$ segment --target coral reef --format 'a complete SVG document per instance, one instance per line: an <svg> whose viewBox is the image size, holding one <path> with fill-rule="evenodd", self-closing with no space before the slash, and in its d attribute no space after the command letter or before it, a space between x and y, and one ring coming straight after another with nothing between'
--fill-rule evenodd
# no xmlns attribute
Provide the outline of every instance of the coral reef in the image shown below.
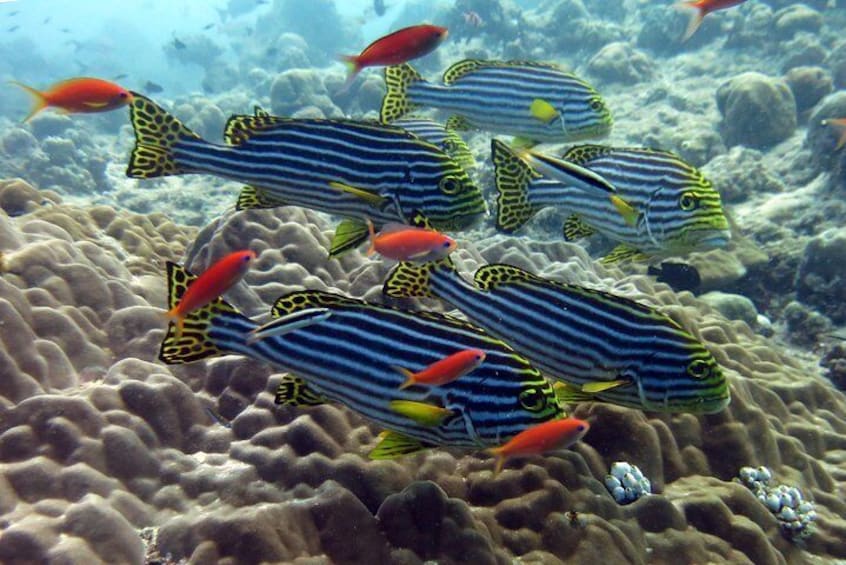
<svg viewBox="0 0 846 565"><path fill-rule="evenodd" d="M784 140L792 134L797 125L796 104L790 89L784 81L755 72L748 72L734 77L720 86L716 92L717 105L722 117L721 132L726 145L742 144L754 148L766 148Z"/></svg>
<svg viewBox="0 0 846 565"><path fill-rule="evenodd" d="M842 488L842 462L835 456L846 430L846 401L811 364L787 356L740 322L728 320L688 293L677 294L641 275L628 276L596 265L578 246L478 235L460 238L459 262L465 271L489 261L505 261L554 278L608 289L659 307L698 334L709 346L732 379L733 403L723 413L709 416L655 415L603 404L581 404L572 413L593 423L590 434L571 450L554 455L511 460L497 477L488 456L440 449L392 461L368 461L364 455L379 433L354 414L331 405L302 409L274 406L273 393L282 375L259 363L230 357L178 368L153 363L163 331L163 261L180 258L197 271L228 250L249 246L260 254L254 270L227 297L252 316L263 316L277 295L299 288L331 289L376 301L388 266L354 252L335 262L325 258L332 226L318 214L288 207L227 215L201 231L177 226L156 215L140 216L100 206L82 210L18 185L0 194L17 216L0 215L0 241L4 259L2 307L4 374L0 388L0 559L143 562L144 556L201 563L303 560L309 557L340 563L423 561L496 563L514 560L579 563L601 559L633 562L670 561L682 552L692 561L740 561L776 564L780 559L845 558L846 507L836 492ZM771 466L781 482L797 485L816 501L817 528L800 549L782 537L780 523L748 489L731 481L742 466ZM629 461L651 479L653 494L619 507L602 483L616 461Z"/></svg>

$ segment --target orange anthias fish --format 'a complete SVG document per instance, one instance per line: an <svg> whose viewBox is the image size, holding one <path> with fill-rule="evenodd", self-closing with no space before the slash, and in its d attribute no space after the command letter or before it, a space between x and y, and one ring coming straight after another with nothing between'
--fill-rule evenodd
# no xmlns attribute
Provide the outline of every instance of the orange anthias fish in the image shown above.
<svg viewBox="0 0 846 565"><path fill-rule="evenodd" d="M408 379L398 388L401 390L416 385L440 386L451 382L472 371L484 362L486 355L484 351L479 349L466 349L455 353L437 361L416 373L401 367L394 367Z"/></svg>
<svg viewBox="0 0 846 565"><path fill-rule="evenodd" d="M498 474L501 470L504 463L509 457L541 454L549 450L566 448L574 444L586 434L591 426L587 421L574 418L566 418L546 422L529 428L518 434L501 447L492 448L487 451L496 457L494 473Z"/></svg>
<svg viewBox="0 0 846 565"><path fill-rule="evenodd" d="M367 252L368 256L376 252L387 258L407 262L416 262L420 263L439 260L450 254L457 246L456 241L446 235L431 229L391 223L384 225L379 234L375 233L372 222L368 221L368 228L370 232L370 247Z"/></svg>
<svg viewBox="0 0 846 565"><path fill-rule="evenodd" d="M182 296L178 304L166 313L167 317L176 323L176 333L177 337L181 336L183 323L186 316L192 312L210 303L219 297L243 278L256 257L255 252L248 250L233 252L225 256L212 265L190 284Z"/></svg>
<svg viewBox="0 0 846 565"><path fill-rule="evenodd" d="M423 56L431 52L448 36L447 28L427 24L423 24L404 28L378 39L365 48L359 55L343 56L342 60L346 62L350 69L350 73L346 83L350 83L363 68L373 66L388 66L401 64Z"/></svg>
<svg viewBox="0 0 846 565"><path fill-rule="evenodd" d="M34 98L34 104L32 110L24 120L25 123L46 107L55 107L66 113L89 113L109 111L127 105L132 99L131 93L126 89L114 83L97 78L81 77L58 82L43 92L18 82L10 81L28 92Z"/></svg>
<svg viewBox="0 0 846 565"><path fill-rule="evenodd" d="M825 119L820 123L824 126L832 126L838 131L839 135L837 144L834 150L836 151L846 145L846 118L835 118L831 119Z"/></svg>
<svg viewBox="0 0 846 565"><path fill-rule="evenodd" d="M693 10L685 33L682 37L681 42L687 41L696 31L701 24L705 16L712 12L739 5L747 0L695 0L693 1L687 1L679 2L674 5L676 8Z"/></svg>

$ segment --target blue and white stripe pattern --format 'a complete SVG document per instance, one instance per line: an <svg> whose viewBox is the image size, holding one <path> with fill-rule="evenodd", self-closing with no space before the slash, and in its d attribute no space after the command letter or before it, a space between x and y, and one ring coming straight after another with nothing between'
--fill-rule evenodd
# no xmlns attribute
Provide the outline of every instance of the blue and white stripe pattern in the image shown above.
<svg viewBox="0 0 846 565"><path fill-rule="evenodd" d="M593 394L596 399L650 411L710 413L723 409L729 403L729 390L721 369L709 351L694 337L670 318L658 311L628 299L604 292L541 278L509 265L486 265L475 273L475 285L464 281L448 258L437 263L421 264L401 263L390 275L384 286L384 293L391 297L436 296L461 310L472 322L505 341L524 355L546 375L565 382L578 391L585 385L618 381L625 383Z"/></svg>
<svg viewBox="0 0 846 565"><path fill-rule="evenodd" d="M562 413L551 384L526 360L506 345L475 326L440 315L421 312L407 312L374 305L326 292L306 291L291 294L280 299L274 308L275 316L312 308L327 308L332 315L318 317L320 323L298 327L283 335L271 336L248 345L247 338L257 325L221 300L190 314L178 338L171 324L159 356L166 363L184 363L223 353L237 353L264 361L304 379L314 392L345 405L379 425L429 445L481 448L500 445L524 429L547 420L558 418ZM443 386L414 386L399 390L406 378L395 367L417 371L446 356L468 348L479 348L486 352L486 361L471 373ZM447 408L453 413L437 426L423 425L391 409L389 403L395 400L407 400ZM177 265L170 263L168 269L171 302L175 303L193 277Z"/></svg>
<svg viewBox="0 0 846 565"><path fill-rule="evenodd" d="M487 210L481 193L460 165L440 149L397 127L347 120L291 119L262 116L235 116L227 126L228 145L213 144L202 139L147 98L137 94L131 105L131 114L136 140L128 169L128 176L139 178L191 173L209 174L241 182L260 189L265 198L352 218L371 219L375 223L402 222L418 211L427 216L438 229L463 229L474 223ZM330 183L339 183L353 190L342 190Z"/></svg>
<svg viewBox="0 0 846 565"><path fill-rule="evenodd" d="M386 68L385 74L387 89L380 115L383 122L393 121L412 109L421 106L436 108L458 118L454 123L495 133L517 136L536 142L565 142L606 136L610 131L612 118L602 98L596 90L583 80L552 65L522 61L488 61L467 59L454 64L444 74L442 86L426 82L408 63ZM557 115L551 120L538 119L530 109L537 99L553 107Z"/></svg>
<svg viewBox="0 0 846 565"><path fill-rule="evenodd" d="M639 213L635 225L628 224L607 198L598 197L568 185L565 180L542 177L503 143L494 139L492 149L498 195L497 224L504 231L513 231L520 227L537 211L547 206L552 206L571 212L574 216L565 228L565 238L572 240L596 231L643 254L661 256L724 246L730 238L729 226L718 193L700 171L670 152L640 148L617 148L594 145L578 146L568 151L561 159L575 163L597 174L615 188L615 194Z"/></svg>

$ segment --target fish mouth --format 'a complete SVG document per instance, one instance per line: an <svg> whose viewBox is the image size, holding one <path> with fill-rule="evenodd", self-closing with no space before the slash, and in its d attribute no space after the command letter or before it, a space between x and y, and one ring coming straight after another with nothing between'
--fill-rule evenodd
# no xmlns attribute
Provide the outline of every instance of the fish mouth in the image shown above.
<svg viewBox="0 0 846 565"><path fill-rule="evenodd" d="M731 231L722 229L720 230L709 230L702 232L696 234L697 247L707 249L725 247L731 239Z"/></svg>

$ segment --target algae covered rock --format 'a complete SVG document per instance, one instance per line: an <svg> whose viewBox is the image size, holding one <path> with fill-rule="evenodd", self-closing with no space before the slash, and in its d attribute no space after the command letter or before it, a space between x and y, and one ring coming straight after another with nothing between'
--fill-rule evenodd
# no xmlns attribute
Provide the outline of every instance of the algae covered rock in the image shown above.
<svg viewBox="0 0 846 565"><path fill-rule="evenodd" d="M794 96L796 103L797 110L800 114L813 108L819 101L832 92L833 88L833 83L831 75L826 69L815 66L798 66L789 70L784 77Z"/></svg>
<svg viewBox="0 0 846 565"><path fill-rule="evenodd" d="M755 148L766 148L782 141L789 137L797 127L796 102L788 85L781 79L754 72L748 72L736 76L721 85L716 94L717 106L722 116L721 133L727 145L744 145Z"/></svg>
<svg viewBox="0 0 846 565"><path fill-rule="evenodd" d="M618 82L625 84L633 84L647 80L654 76L655 66L651 59L644 53L634 48L627 42L614 42L606 45L588 62L588 71L603 82L608 83Z"/></svg>
<svg viewBox="0 0 846 565"><path fill-rule="evenodd" d="M825 312L838 325L846 322L846 262L846 228L837 228L828 230L811 239L805 249L797 277L797 296L801 301L814 306Z"/></svg>

